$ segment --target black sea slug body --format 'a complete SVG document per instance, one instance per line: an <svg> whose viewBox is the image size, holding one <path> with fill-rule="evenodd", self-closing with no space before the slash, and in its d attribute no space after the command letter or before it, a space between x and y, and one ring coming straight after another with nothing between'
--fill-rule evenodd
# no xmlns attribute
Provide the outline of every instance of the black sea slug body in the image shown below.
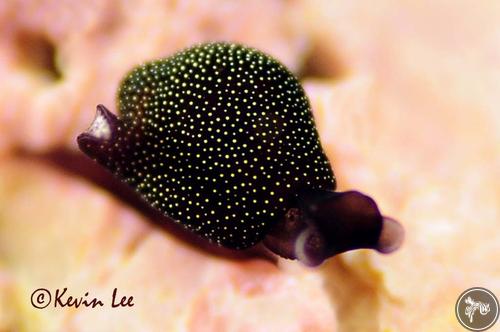
<svg viewBox="0 0 500 332"><path fill-rule="evenodd" d="M236 44L214 43L195 46L165 59L146 63L132 70L124 79L118 93L119 119L100 104L95 119L89 129L77 138L81 150L135 189L154 207L198 234L224 247L242 249L263 242L269 249L287 258L297 258L309 265L316 265L334 254L357 248L374 248L385 253L396 249L402 241L402 227L392 219L382 217L374 201L359 192L335 192L335 179L329 162L322 149L306 95L298 80L280 62L257 50Z"/></svg>

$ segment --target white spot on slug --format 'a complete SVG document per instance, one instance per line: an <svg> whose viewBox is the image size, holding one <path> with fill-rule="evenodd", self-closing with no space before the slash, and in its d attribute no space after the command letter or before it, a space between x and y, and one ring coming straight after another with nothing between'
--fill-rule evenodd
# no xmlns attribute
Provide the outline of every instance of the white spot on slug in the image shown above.
<svg viewBox="0 0 500 332"><path fill-rule="evenodd" d="M107 140L111 138L111 129L110 125L108 121L104 115L101 110L97 109L96 115L91 125L87 130L86 133L96 138L100 139Z"/></svg>
<svg viewBox="0 0 500 332"><path fill-rule="evenodd" d="M305 246L308 240L312 233L312 228L308 227L300 233L295 242L294 250L296 258L305 265L308 266L313 266L315 265L309 258L305 251Z"/></svg>

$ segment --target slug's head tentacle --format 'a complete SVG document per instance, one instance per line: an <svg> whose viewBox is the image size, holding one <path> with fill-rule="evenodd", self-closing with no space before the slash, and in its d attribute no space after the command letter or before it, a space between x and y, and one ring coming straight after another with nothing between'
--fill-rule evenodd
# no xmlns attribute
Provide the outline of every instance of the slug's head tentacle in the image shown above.
<svg viewBox="0 0 500 332"><path fill-rule="evenodd" d="M99 151L107 147L111 146L116 139L119 122L116 116L112 113L103 105L97 105L95 117L88 129L77 137L77 142L81 150L89 156L95 159L101 158Z"/></svg>
<svg viewBox="0 0 500 332"><path fill-rule="evenodd" d="M136 144L140 137L138 128L133 126L128 125L118 118L103 105L98 105L96 109L96 114L93 121L87 130L77 137L77 142L81 151L113 173L121 177L126 173L133 171L126 166L132 161L132 157L140 152L140 145Z"/></svg>
<svg viewBox="0 0 500 332"><path fill-rule="evenodd" d="M389 253L399 248L404 238L404 231L401 225L393 219L381 215L377 206L373 199L357 191L337 192L318 190L309 190L298 195L298 207L293 214L288 213L285 217L270 234L265 241L266 246L274 252L287 258L297 259L310 266L315 266L320 264L326 259L337 254L350 250L365 248L374 249L382 253Z"/></svg>

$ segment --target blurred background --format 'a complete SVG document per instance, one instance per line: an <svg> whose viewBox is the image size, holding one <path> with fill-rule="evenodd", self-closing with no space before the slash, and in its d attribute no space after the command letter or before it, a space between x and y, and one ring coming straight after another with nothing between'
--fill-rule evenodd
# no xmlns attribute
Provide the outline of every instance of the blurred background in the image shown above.
<svg viewBox="0 0 500 332"><path fill-rule="evenodd" d="M500 62L500 1L451 1L221 0L194 1L172 0L2 0L0 10L0 331L461 331L453 309L458 296L468 287L483 286L500 296ZM258 48L281 60L300 78L309 96L322 140L338 179L340 190L359 189L375 197L384 213L400 220L406 228L406 240L401 250L388 256L362 250L343 254L312 270L296 262L280 260L276 263L257 258L241 260L225 258L197 248L153 225L145 215L73 166L80 161L74 138L90 124L98 102L115 111L115 93L122 76L137 63L169 55L185 47L203 41L234 41ZM38 287L53 291L68 287L67 296L102 299L104 307L34 308L30 297ZM115 287L122 296L134 296L134 307L110 308L111 295ZM53 154L66 156L55 164Z"/></svg>

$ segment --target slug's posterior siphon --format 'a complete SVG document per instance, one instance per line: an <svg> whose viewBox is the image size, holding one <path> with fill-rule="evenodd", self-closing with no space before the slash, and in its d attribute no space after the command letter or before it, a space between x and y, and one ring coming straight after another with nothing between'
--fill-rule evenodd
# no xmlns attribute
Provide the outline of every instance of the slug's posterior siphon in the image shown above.
<svg viewBox="0 0 500 332"><path fill-rule="evenodd" d="M321 146L308 100L298 80L282 64L262 52L238 44L212 43L192 47L165 59L146 63L132 70L121 83L118 94L119 119L100 104L95 119L89 129L77 138L80 149L139 192L151 205L201 236L228 248L243 249L263 241L271 250L287 258L297 258L309 265L317 265L330 256L346 250L365 247L387 252L399 247L403 235L402 227L392 219L382 217L372 199L358 192L335 193L335 178Z"/></svg>

